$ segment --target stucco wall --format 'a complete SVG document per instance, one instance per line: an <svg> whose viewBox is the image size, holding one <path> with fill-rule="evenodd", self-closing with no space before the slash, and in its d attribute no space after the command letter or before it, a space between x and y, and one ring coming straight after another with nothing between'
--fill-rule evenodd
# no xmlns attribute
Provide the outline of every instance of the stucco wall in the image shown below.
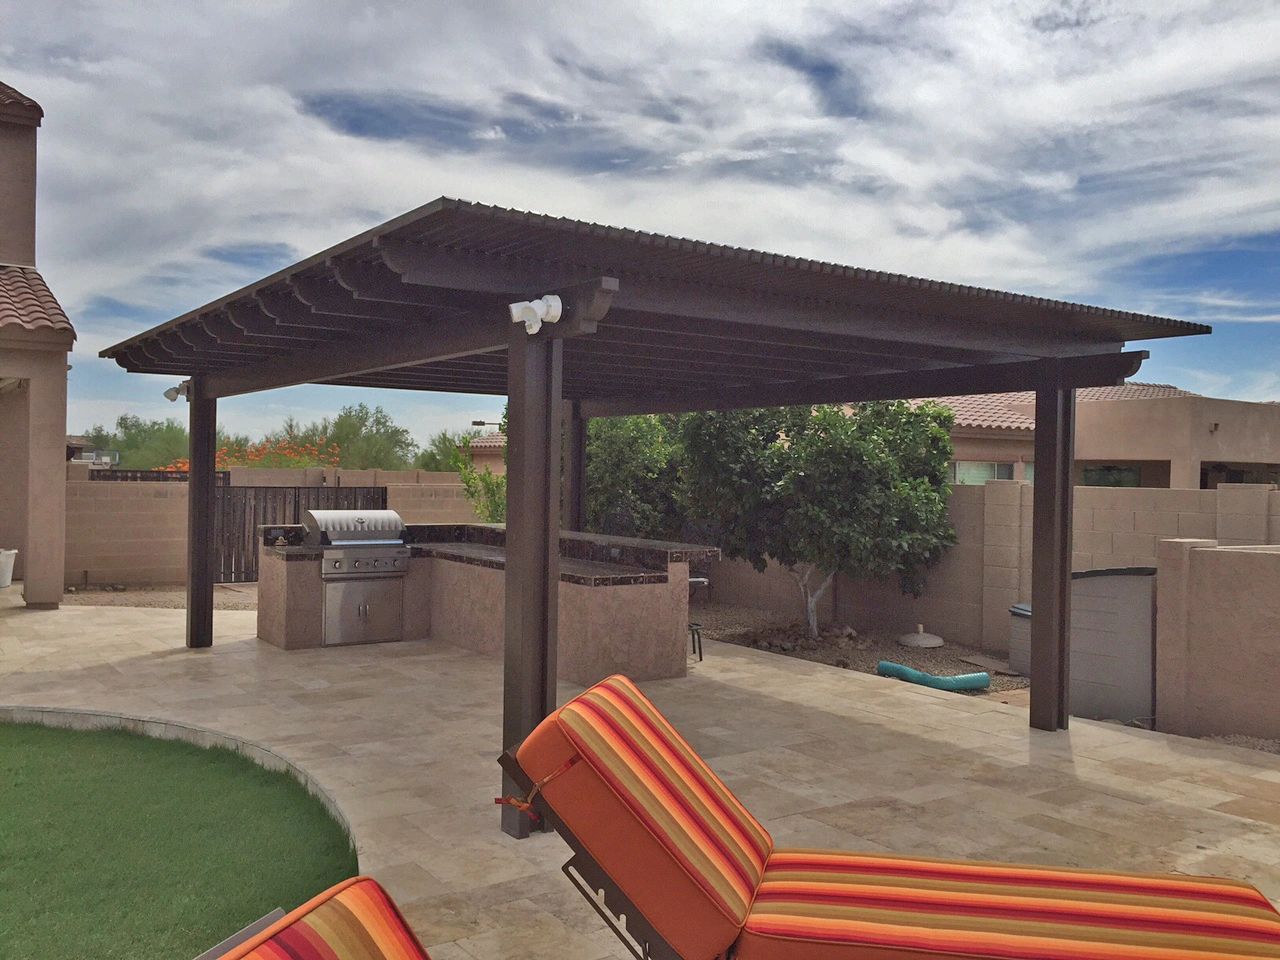
<svg viewBox="0 0 1280 960"><path fill-rule="evenodd" d="M22 579L26 552L27 504L27 477L26 454L28 446L28 392L25 383L0 394L0 504L0 548L19 550L14 572L15 579Z"/></svg>
<svg viewBox="0 0 1280 960"><path fill-rule="evenodd" d="M1276 692L1280 685L1280 546L1224 547L1211 540L1181 541L1162 542L1157 588L1159 595L1157 630L1157 729L1192 736L1240 734L1280 739L1280 718Z"/></svg>

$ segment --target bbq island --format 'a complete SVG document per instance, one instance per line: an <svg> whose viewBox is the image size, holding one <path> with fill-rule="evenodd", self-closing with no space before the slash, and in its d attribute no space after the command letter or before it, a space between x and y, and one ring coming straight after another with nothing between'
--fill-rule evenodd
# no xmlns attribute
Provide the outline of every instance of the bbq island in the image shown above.
<svg viewBox="0 0 1280 960"><path fill-rule="evenodd" d="M285 649L398 640L433 640L501 657L505 627L506 530L502 524L402 524L395 511L310 511L300 525L261 527L259 573L258 638ZM718 548L563 531L559 538L558 678L586 686L619 671L639 680L685 676L688 635L688 583L690 563L720 557Z"/></svg>

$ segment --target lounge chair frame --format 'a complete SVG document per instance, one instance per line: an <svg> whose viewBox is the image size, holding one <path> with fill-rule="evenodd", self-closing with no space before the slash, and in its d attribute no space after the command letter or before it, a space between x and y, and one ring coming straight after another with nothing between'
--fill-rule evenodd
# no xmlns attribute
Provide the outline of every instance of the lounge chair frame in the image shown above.
<svg viewBox="0 0 1280 960"><path fill-rule="evenodd" d="M617 884L587 851L572 831L568 829L540 794L535 794L530 802L544 829L550 828L560 835L573 852L573 856L562 866L562 871L578 891L637 960L684 960L653 927ZM534 783L518 762L513 751L506 751L499 759L500 766L525 795L534 790Z"/></svg>

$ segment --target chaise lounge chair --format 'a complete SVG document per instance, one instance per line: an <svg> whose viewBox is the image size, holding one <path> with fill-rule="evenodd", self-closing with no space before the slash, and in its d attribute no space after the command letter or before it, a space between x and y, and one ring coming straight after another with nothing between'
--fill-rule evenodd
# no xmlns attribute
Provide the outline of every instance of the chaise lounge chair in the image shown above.
<svg viewBox="0 0 1280 960"><path fill-rule="evenodd" d="M337 884L286 915L264 927L260 921L233 938L234 943L223 943L209 953L218 960L431 960L406 923L394 903L376 881L368 877L354 877Z"/></svg>
<svg viewBox="0 0 1280 960"><path fill-rule="evenodd" d="M503 800L554 826L574 852L564 871L636 957L655 960L772 960L796 958L807 960L1226 960L1280 958L1280 916L1260 892L1246 883L1206 877L1133 874L827 851L777 849L769 835L632 682L617 675L597 684L552 714L517 748L499 761L526 794Z"/></svg>

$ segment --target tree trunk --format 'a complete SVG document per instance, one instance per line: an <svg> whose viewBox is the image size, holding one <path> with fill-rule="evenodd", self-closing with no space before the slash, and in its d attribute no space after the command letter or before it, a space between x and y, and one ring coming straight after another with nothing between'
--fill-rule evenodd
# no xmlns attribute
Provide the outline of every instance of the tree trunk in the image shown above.
<svg viewBox="0 0 1280 960"><path fill-rule="evenodd" d="M807 628L810 638L815 640L819 637L818 618L818 605L822 597L834 579L835 572L829 573L815 589L811 584L811 579L817 572L816 568L810 566L805 569L803 574L793 567L789 569L801 592L805 604Z"/></svg>

